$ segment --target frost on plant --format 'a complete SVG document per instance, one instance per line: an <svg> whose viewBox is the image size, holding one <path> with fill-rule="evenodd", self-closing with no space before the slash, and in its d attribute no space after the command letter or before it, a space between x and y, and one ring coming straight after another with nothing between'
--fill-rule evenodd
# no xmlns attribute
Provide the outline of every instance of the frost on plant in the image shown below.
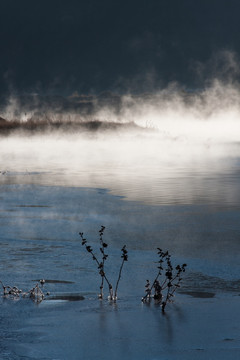
<svg viewBox="0 0 240 360"><path fill-rule="evenodd" d="M8 285L4 285L1 280L0 282L1 284L3 289L3 293L4 297L17 298L21 297L20 296L24 298L27 297L37 302L41 302L44 298L44 294L40 287L38 283L31 289L25 292L24 292L20 289L19 289L15 286L12 287ZM40 284L43 285L42 281L44 281L45 280L40 280Z"/></svg>

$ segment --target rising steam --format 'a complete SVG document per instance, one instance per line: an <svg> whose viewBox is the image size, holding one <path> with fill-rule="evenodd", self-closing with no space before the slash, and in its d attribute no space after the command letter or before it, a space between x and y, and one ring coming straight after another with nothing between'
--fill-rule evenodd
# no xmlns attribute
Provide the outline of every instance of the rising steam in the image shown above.
<svg viewBox="0 0 240 360"><path fill-rule="evenodd" d="M104 93L99 96L80 96L76 94L68 98L44 98L34 95L16 98L11 96L7 105L1 112L0 116L9 123L19 123L23 125L27 123L42 124L64 124L68 123L75 124L84 124L95 121L105 124L121 124L132 123L143 128L157 129L159 134L176 139L180 137L190 141L211 141L215 142L222 141L230 142L239 140L238 132L239 128L240 102L240 91L238 85L224 84L216 79L209 88L197 92L185 91L172 83L168 88L153 94L131 95L120 96L112 93Z"/></svg>
<svg viewBox="0 0 240 360"><path fill-rule="evenodd" d="M224 84L216 80L210 86L203 90L196 92L182 90L175 84L154 94L130 95L101 94L100 96L82 96L75 94L67 99L42 99L35 95L23 98L11 98L7 106L1 113L1 129L7 129L6 136L2 136L0 141L1 163L2 170L7 170L14 183L14 176L21 176L24 183L32 181L43 184L70 184L76 186L106 187L119 194L138 199L144 196L144 201L164 195L159 183L168 184L169 190L168 197L176 200L180 193L185 202L191 202L195 187L201 188L205 174L220 174L224 172L229 161L238 157L239 153L240 113L240 93L237 85ZM194 182L194 188L191 193L189 184ZM188 180L187 190L183 178Z"/></svg>

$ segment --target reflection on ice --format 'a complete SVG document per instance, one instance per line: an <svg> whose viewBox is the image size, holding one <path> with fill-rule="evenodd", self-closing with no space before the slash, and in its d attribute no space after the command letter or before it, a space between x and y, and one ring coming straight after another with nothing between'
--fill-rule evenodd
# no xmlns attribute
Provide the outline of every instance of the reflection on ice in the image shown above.
<svg viewBox="0 0 240 360"><path fill-rule="evenodd" d="M165 139L157 132L139 136L135 134L130 135L124 134L118 136L114 134L104 135L100 133L94 139L85 137L80 134L57 137L52 135L46 135L30 137L16 137L4 138L0 139L1 167L0 182L7 184L21 183L28 184L53 185L104 188L110 189L114 194L124 196L131 200L137 200L150 204L173 204L180 203L184 204L212 202L237 203L239 194L238 181L239 164L237 157L239 148L238 144L217 144L210 146L203 143L194 144L184 141L177 141Z"/></svg>

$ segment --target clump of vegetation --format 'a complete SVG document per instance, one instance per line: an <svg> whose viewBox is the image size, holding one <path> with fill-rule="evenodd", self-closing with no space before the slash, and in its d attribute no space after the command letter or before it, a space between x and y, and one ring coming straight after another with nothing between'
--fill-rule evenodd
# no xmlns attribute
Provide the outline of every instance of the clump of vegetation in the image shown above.
<svg viewBox="0 0 240 360"><path fill-rule="evenodd" d="M27 292L22 295L25 297L27 297L28 296L35 301L39 302L43 300L45 296L38 283L34 286L34 287Z"/></svg>
<svg viewBox="0 0 240 360"><path fill-rule="evenodd" d="M1 284L3 289L3 293L4 297L18 298L21 297L25 298L26 297L30 298L35 301L37 302L41 302L44 298L45 296L38 283L31 289L26 292L24 292L20 289L19 289L15 286L12 287L8 285L4 285L1 280L0 282ZM41 280L40 279L40 284L42 284Z"/></svg>
<svg viewBox="0 0 240 360"><path fill-rule="evenodd" d="M145 291L145 295L142 299L143 302L150 302L153 298L156 304L160 304L162 308L162 312L165 312L165 308L167 303L171 302L175 292L180 286L182 280L181 273L185 272L186 264L178 265L174 268L171 261L171 256L168 251L164 252L161 248L157 248L159 257L158 264L158 271L156 277L152 283L148 280L146 280Z"/></svg>
<svg viewBox="0 0 240 360"><path fill-rule="evenodd" d="M114 290L112 285L107 276L105 270L105 263L108 257L108 254L106 254L106 250L108 246L108 244L107 243L103 241L103 236L105 228L106 227L102 226L101 227L99 231L100 252L101 260L98 258L90 245L89 246L85 237L84 239L84 235L81 231L79 234L81 238L82 242L82 245L85 246L86 251L91 254L92 258L96 263L98 268L99 274L101 277L99 299L103 299L103 294L104 282L105 280L108 286L109 294L108 299L111 300L116 301L117 299L117 294L118 288L122 273L123 266L126 261L128 261L128 252L126 248L126 245L123 246L121 250L122 254L121 255L122 260L119 271L117 280L116 285Z"/></svg>
<svg viewBox="0 0 240 360"><path fill-rule="evenodd" d="M142 298L142 303L150 303L153 299L155 303L160 305L164 314L165 308L167 304L173 301L174 293L180 286L182 279L182 273L184 273L187 265L185 264L173 266L170 253L157 247L158 252L157 253L159 258L157 262L158 266L157 267L158 271L153 281L146 280L145 290L145 294ZM105 227L101 226L99 233L99 239L100 247L98 256L96 253L88 243L82 232L79 233L81 239L82 245L91 256L93 261L95 262L101 279L100 286L99 299L103 299L104 295L103 292L105 283L107 283L109 295L108 298L111 301L116 301L118 296L118 289L124 264L128 259L128 252L125 244L121 250L121 261L115 287L113 287L105 270L105 265L109 255L107 253L108 244L104 240L104 235ZM45 299L45 295L43 291L43 285L47 282L44 279L40 280L36 280L37 282L35 286L29 290L25 292L15 286L4 285L0 279L3 290L3 296L6 298L14 299L22 297L23 298L29 298L38 303ZM49 291L45 294L49 295Z"/></svg>

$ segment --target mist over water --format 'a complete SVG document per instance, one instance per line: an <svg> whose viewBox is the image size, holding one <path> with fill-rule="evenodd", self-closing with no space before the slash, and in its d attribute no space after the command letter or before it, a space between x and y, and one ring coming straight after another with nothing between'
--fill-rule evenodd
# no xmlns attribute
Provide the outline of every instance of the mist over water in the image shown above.
<svg viewBox="0 0 240 360"><path fill-rule="evenodd" d="M11 183L15 182L70 186L106 188L118 195L124 196L130 199L152 204L164 204L221 203L239 205L239 165L240 99L238 86L215 81L210 87L198 92L183 91L173 84L166 89L154 94L116 96L112 94L104 94L99 97L87 97L76 94L68 99L49 104L40 100L36 95L24 100L11 98L8 105L3 110L0 115L5 120L4 125L10 126L10 131L0 139L1 169L1 182Z"/></svg>
<svg viewBox="0 0 240 360"><path fill-rule="evenodd" d="M0 305L0 360L58 360L162 359L175 360L240 360L240 290L240 60L239 23L240 1L135 1L91 1L49 1L45 7L43 2L1 1L0 14L1 59L0 64ZM158 271L159 260L158 247L170 253L174 273L178 263L188 265L173 303L168 304L165 315L154 301L144 304L141 299L145 292L146 278L152 283ZM121 266L121 249L125 243L129 257L123 268L117 302L108 301L108 286L104 284L104 299L98 300L100 280L98 267L81 243L79 232L83 232L97 259L103 259L99 246L99 230L103 224L107 259L104 263L104 272L115 288ZM40 278L46 281L41 288L46 295L44 301L36 302L31 299L4 294L3 286L16 286L24 292L32 288ZM163 289L170 284L159 279Z"/></svg>
<svg viewBox="0 0 240 360"><path fill-rule="evenodd" d="M66 302L45 300L31 312L28 305L18 312L19 328L15 342L17 321L9 328L8 318L15 318L16 305L4 311L3 324L7 324L2 335L15 341L6 347L17 354L38 358L75 358L85 346L87 336L96 336L96 350L90 358L95 358L101 348L104 354L119 354L119 339L131 339L138 344L145 340L143 349L134 351L138 357L157 346L156 357L167 346L172 354L174 341L192 349L192 339L188 343L190 327L193 334L199 334L199 323L205 335L206 317L213 328L228 309L232 317L227 316L221 326L222 338L228 336L226 324L235 331L231 305L239 292L240 168L239 149L239 93L237 87L216 85L200 93L181 92L173 87L153 95L115 97L111 94L101 99L76 96L72 99L58 101L50 106L34 97L37 102L33 107L33 98L12 100L1 114L0 161L0 197L1 257L0 266L6 283L28 286L35 279L49 279L53 282L50 293L66 297L84 295L85 301L75 305L78 301ZM96 273L81 249L78 233L83 230L95 250L98 246L97 234L102 223L107 226L106 239L113 250L113 263L108 262L110 274L114 276L120 247L124 240L130 253L128 268L124 273L119 305L113 307L103 301L97 302ZM174 262L188 264L182 292L166 316L159 318L159 308L140 306L146 276L154 272L157 258L154 250L159 246L174 255ZM163 337L168 319L173 319L171 327L176 333L174 340ZM110 340L112 353L102 348L103 341L99 341L99 333ZM134 326L136 320L147 325L150 331ZM69 322L68 337L62 326L63 320ZM187 335L179 340L183 327ZM197 297L189 304L189 295ZM152 315L158 326L153 328ZM225 302L219 311L220 299ZM179 316L179 309L183 309L184 316ZM212 320L208 316L217 310ZM18 348L20 334L22 347ZM89 346L85 351L89 359ZM95 329L99 319L99 331ZM216 345L221 344L217 336ZM55 278L61 282L54 284Z"/></svg>

